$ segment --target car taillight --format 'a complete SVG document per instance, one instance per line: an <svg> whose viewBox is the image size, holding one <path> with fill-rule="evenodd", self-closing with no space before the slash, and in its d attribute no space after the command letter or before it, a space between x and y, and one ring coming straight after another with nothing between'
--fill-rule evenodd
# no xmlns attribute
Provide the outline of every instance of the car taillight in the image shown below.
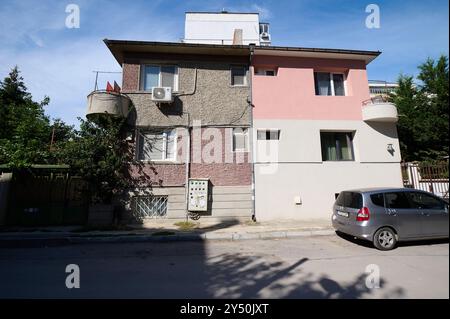
<svg viewBox="0 0 450 319"><path fill-rule="evenodd" d="M363 207L358 211L356 219L358 221L365 221L369 220L370 216L370 212L368 208L367 207Z"/></svg>

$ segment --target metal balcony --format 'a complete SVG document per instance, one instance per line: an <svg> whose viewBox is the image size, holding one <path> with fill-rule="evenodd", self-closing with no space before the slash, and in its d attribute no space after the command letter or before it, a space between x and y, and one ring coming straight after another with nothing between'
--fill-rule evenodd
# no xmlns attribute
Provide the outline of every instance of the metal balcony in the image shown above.
<svg viewBox="0 0 450 319"><path fill-rule="evenodd" d="M369 122L389 122L396 123L398 120L398 115L396 107L393 103L389 102L386 97L382 96L376 96L372 98L363 102L362 105L362 116L364 121Z"/></svg>

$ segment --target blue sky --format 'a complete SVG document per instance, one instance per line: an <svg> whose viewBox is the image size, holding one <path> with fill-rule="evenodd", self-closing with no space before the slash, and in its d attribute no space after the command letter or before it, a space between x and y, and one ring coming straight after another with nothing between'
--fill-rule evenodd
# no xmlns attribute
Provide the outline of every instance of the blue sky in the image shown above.
<svg viewBox="0 0 450 319"><path fill-rule="evenodd" d="M404 0L347 0L343 1L321 0L269 0L265 1L197 0L176 1L172 0L134 1L90 0L52 1L0 0L0 79L4 78L12 67L17 64L21 70L26 83L35 100L40 100L47 94L51 100L46 112L54 118L59 117L71 124L77 124L77 116L84 116L87 93L93 90L95 77L93 70L120 71L120 67L102 42L103 38L162 41L178 41L184 36L184 11L217 11L222 10L246 12L259 12L262 21L271 22L272 45L378 50L384 53L367 67L369 79L395 81L400 73L417 75L417 65L429 57L437 57L442 54L448 55L449 41L449 4L447 0L408 1ZM381 12L381 29L369 29L365 27L366 6L371 3L378 4ZM80 29L65 28L66 6L71 3L80 5ZM109 74L100 77L100 82L117 79L119 75Z"/></svg>

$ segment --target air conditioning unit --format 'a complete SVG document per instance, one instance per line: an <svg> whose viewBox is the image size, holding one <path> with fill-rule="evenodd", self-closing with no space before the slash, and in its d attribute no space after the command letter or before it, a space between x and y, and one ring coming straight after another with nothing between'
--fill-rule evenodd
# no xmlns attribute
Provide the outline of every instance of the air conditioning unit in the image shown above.
<svg viewBox="0 0 450 319"><path fill-rule="evenodd" d="M172 88L170 87L153 87L152 90L152 98L151 96L152 101L165 103L169 103L173 102Z"/></svg>
<svg viewBox="0 0 450 319"><path fill-rule="evenodd" d="M262 32L260 35L262 39L267 40L271 39L270 38L270 36L268 32Z"/></svg>

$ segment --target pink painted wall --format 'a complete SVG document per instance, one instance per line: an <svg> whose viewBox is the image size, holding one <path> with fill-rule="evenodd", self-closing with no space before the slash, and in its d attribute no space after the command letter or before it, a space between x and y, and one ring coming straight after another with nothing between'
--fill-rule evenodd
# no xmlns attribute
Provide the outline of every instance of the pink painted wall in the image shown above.
<svg viewBox="0 0 450 319"><path fill-rule="evenodd" d="M350 60L304 58L267 56L254 56L253 63L253 68L264 67L274 67L278 68L277 76L265 76L255 75L252 71L252 94L254 107L253 114L255 119L297 119L320 120L362 120L362 102L370 98L366 70L364 61ZM314 71L346 72L346 96L315 96Z"/></svg>

